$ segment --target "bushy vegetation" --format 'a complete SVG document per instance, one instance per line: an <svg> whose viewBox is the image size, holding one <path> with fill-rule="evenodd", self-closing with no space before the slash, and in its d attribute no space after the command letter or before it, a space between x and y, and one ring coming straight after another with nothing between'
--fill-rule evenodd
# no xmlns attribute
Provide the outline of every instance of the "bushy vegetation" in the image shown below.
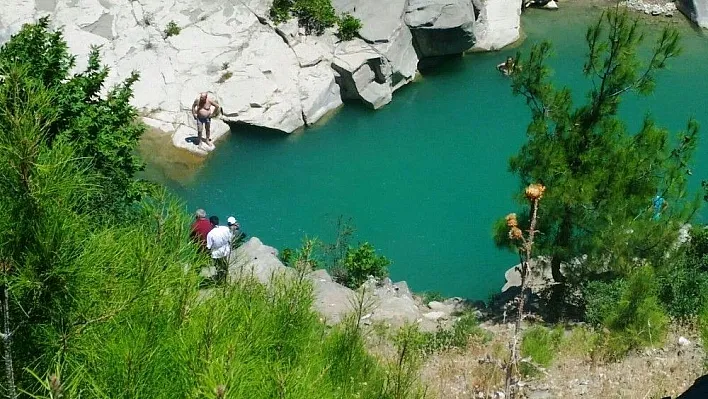
<svg viewBox="0 0 708 399"><path fill-rule="evenodd" d="M331 0L275 0L270 10L270 16L273 21L277 23L281 23L288 20L293 16L297 17L299 25L304 28L307 34L312 34L321 35L328 28L333 27L336 23L339 27L338 36L343 40L351 40L357 35L362 26L361 21L348 13L344 13L341 17L337 16L335 11L331 4Z"/></svg>
<svg viewBox="0 0 708 399"><path fill-rule="evenodd" d="M348 13L344 13L340 18L338 24L338 37L342 40L346 41L351 40L357 35L362 27L361 21L357 18Z"/></svg>
<svg viewBox="0 0 708 399"><path fill-rule="evenodd" d="M108 71L100 65L97 50L91 53L87 72L69 75L74 59L68 53L60 32L49 32L47 18L36 25L28 25L0 50L0 74L6 77L0 87L0 208L7 216L0 223L0 303L2 307L2 385L4 396L15 399L21 393L32 397L153 398L359 398L418 398L416 381L394 377L399 369L412 376L415 364L401 354L401 366L380 361L365 352L357 320L329 330L312 310L312 287L304 277L305 267L298 267L298 278L276 281L268 288L248 279L231 286L200 290L199 270L211 262L188 238L191 218L180 204L158 187L143 191L133 177L140 164L133 150L144 127L135 121L136 110L129 105L136 74L101 97L99 93ZM301 255L297 265L309 265Z"/></svg>
<svg viewBox="0 0 708 399"><path fill-rule="evenodd" d="M478 339L483 342L490 340L490 334L480 327L478 319L470 312L466 312L459 317L451 329L445 329L441 328L437 331L433 333L422 333L422 349L424 353L429 354L443 350L456 349L464 349L471 339Z"/></svg>
<svg viewBox="0 0 708 399"><path fill-rule="evenodd" d="M618 357L624 355L629 350L663 343L668 328L668 318L658 296L658 282L651 267L645 266L636 269L632 275L625 280L616 280L608 283L596 282L589 284L585 296L588 302L587 307L587 318L598 326L606 329L610 332L606 338L606 347L608 357Z"/></svg>
<svg viewBox="0 0 708 399"><path fill-rule="evenodd" d="M40 127L43 134L36 140L51 148L58 145L70 146L75 157L83 157L90 161L89 167L98 173L96 184L101 185L101 189L82 193L90 196L91 207L97 209L110 207L120 208L140 198L147 189L145 184L135 180L135 174L144 168L136 153L138 141L145 127L137 121L137 112L129 103L132 93L132 87L139 75L135 72L125 81L110 89L106 96L100 96L109 68L100 64L98 48L92 49L88 58L88 65L83 72L73 75L69 73L75 65L75 57L69 53L61 32L48 31L49 18L41 18L37 24L26 26L0 49L0 73L9 77L4 94L3 104L22 104L29 101L30 93L36 97L44 96L43 104L35 104L37 114L45 116ZM6 118L3 131L14 127ZM10 90L10 84L17 88L14 92Z"/></svg>
<svg viewBox="0 0 708 399"><path fill-rule="evenodd" d="M387 269L390 261L382 255L377 255L374 246L366 242L355 248L353 247L348 248L343 263L343 268L336 273L338 282L351 288L359 288L370 276L379 279L386 277L389 274Z"/></svg>
<svg viewBox="0 0 708 399"><path fill-rule="evenodd" d="M524 375L538 375L541 367L546 368L550 366L555 357L558 348L562 342L564 331L562 328L551 330L542 326L533 326L526 331L523 336L520 349L523 358L519 365L520 372Z"/></svg>
<svg viewBox="0 0 708 399"><path fill-rule="evenodd" d="M164 37L167 38L169 37L178 35L181 31L181 29L174 20L170 20L172 21L169 21L165 28L163 32Z"/></svg>
<svg viewBox="0 0 708 399"><path fill-rule="evenodd" d="M658 270L657 275L659 282L659 297L671 316L681 319L691 318L701 313L708 303L708 231L705 226L698 225L689 230L690 241L682 245L665 264Z"/></svg>
<svg viewBox="0 0 708 399"><path fill-rule="evenodd" d="M642 61L640 48L644 38L637 21L632 21L627 12L614 9L603 14L587 31L588 56L582 72L593 84L583 103L576 105L570 88L554 88L547 62L552 50L549 43L536 44L527 57L517 57L516 63L523 67L513 75L512 91L526 100L533 116L527 130L528 140L510 161L510 168L519 178L522 187L535 182L543 182L548 188L539 217L539 230L544 232L537 241L537 254L550 256L554 281L561 283L573 283L586 280L592 273L610 271L627 276L635 268L635 259L643 259L657 266L674 243L679 228L692 217L700 202L699 196L688 195L687 180L691 172L689 167L698 140L698 124L691 119L676 140L671 140L669 133L647 117L638 132L630 132L617 113L623 96L633 92L644 96L653 91L658 72L680 53L678 32L668 28L660 34L647 60ZM657 195L669 202L668 208L655 211L651 202ZM501 246L508 243L502 228L496 239ZM559 270L562 263L570 265L563 276Z"/></svg>

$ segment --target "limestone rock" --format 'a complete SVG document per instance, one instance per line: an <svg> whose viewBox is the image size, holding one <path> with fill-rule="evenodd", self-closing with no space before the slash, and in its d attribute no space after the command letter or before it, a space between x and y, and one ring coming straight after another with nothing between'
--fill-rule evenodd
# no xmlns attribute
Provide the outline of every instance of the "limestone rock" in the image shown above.
<svg viewBox="0 0 708 399"><path fill-rule="evenodd" d="M461 53L473 47L475 42L474 29L475 14L472 2L468 0L410 0L406 9L405 21L411 30L416 48L420 57L433 57Z"/></svg>
<svg viewBox="0 0 708 399"><path fill-rule="evenodd" d="M287 278L294 276L295 270L284 266L277 256L278 252L275 248L264 245L257 237L253 237L233 252L228 277L231 282L244 278L254 278L262 284L269 284L273 278L284 276Z"/></svg>
<svg viewBox="0 0 708 399"><path fill-rule="evenodd" d="M678 9L690 19L699 26L708 30L708 0L677 0L676 4Z"/></svg>
<svg viewBox="0 0 708 399"><path fill-rule="evenodd" d="M482 51L498 50L517 41L520 37L520 19L522 0L474 0L474 6L479 12L474 28L474 34L476 41L473 49Z"/></svg>
<svg viewBox="0 0 708 399"><path fill-rule="evenodd" d="M335 50L335 56L332 62L332 66L339 76L338 80L342 93L342 97L346 99L359 99L372 108L377 109L390 102L392 98L392 90L390 82L386 79L391 77L389 62L370 45L362 40L357 39L349 42L341 43Z"/></svg>
<svg viewBox="0 0 708 399"><path fill-rule="evenodd" d="M313 290L314 298L313 305L315 309L324 319L328 325L333 325L340 322L349 314L353 311L352 305L356 297L356 293L352 290L346 287L331 281L321 280L313 281Z"/></svg>
<svg viewBox="0 0 708 399"><path fill-rule="evenodd" d="M544 9L552 10L556 10L559 8L557 3L553 0L551 0L542 7Z"/></svg>
<svg viewBox="0 0 708 399"><path fill-rule="evenodd" d="M429 320L436 321L440 319L445 318L448 314L442 311L434 311L432 312L425 313L424 312L423 317Z"/></svg>
<svg viewBox="0 0 708 399"><path fill-rule="evenodd" d="M411 32L403 21L407 0L392 0L384 2L377 0L333 0L333 5L337 11L341 13L348 12L362 21L362 28L359 33L362 39L372 46L361 48L366 54L374 50L385 60L389 67L386 71L390 75L383 78L391 87L391 91L394 91L412 80L415 76L417 70L418 58L413 44ZM347 46L345 52L356 51L356 46L352 47Z"/></svg>

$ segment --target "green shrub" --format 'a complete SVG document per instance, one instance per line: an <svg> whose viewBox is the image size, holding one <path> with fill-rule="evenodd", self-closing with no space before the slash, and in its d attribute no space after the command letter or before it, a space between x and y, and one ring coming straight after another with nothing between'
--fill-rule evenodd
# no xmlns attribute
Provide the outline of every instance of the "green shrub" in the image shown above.
<svg viewBox="0 0 708 399"><path fill-rule="evenodd" d="M374 247L366 241L357 248L349 247L347 251L341 268L336 268L331 271L333 279L339 283L354 289L358 288L371 276L378 279L386 277L389 274L387 269L390 264L389 260L383 256L377 255Z"/></svg>
<svg viewBox="0 0 708 399"><path fill-rule="evenodd" d="M670 315L679 318L689 318L695 316L700 312L703 305L708 299L708 231L702 226L697 226L690 230L691 240L680 247L676 254L667 261L668 265L660 269L658 274L659 282L659 297Z"/></svg>
<svg viewBox="0 0 708 399"><path fill-rule="evenodd" d="M486 341L490 339L490 334L480 327L477 318L470 312L465 312L456 322L452 329L440 329L433 333L425 333L422 349L427 354L436 352L441 350L465 348L472 337L476 337Z"/></svg>
<svg viewBox="0 0 708 399"><path fill-rule="evenodd" d="M337 35L341 40L345 41L352 40L359 32L362 27L361 21L357 18L348 13L344 13L339 20L338 25L339 29Z"/></svg>
<svg viewBox="0 0 708 399"><path fill-rule="evenodd" d="M633 349L660 344L664 339L668 324L668 317L660 304L658 296L658 280L650 266L644 266L635 270L633 274L626 280L616 280L610 283L590 283L586 291L587 307L586 317L592 322L609 330L609 334L604 341L606 355L611 358L618 358Z"/></svg>
<svg viewBox="0 0 708 399"><path fill-rule="evenodd" d="M428 304L431 302L436 301L441 302L445 300L445 298L440 292L434 291L426 291L421 294L423 303Z"/></svg>
<svg viewBox="0 0 708 399"><path fill-rule="evenodd" d="M546 368L551 365L558 347L560 345L564 332L562 328L553 330L540 326L533 326L524 333L520 348L522 358L530 358L533 364L526 362L521 362L519 368L522 374L529 376L537 375L539 371L536 366L538 366Z"/></svg>
<svg viewBox="0 0 708 399"><path fill-rule="evenodd" d="M591 329L583 326L577 326L570 329L569 333L565 334L558 348L558 353L566 357L572 358L583 359L594 352L598 344L599 338L599 334Z"/></svg>
<svg viewBox="0 0 708 399"><path fill-rule="evenodd" d="M165 38L178 35L181 31L181 29L174 20L171 20L166 26L163 32Z"/></svg>
<svg viewBox="0 0 708 399"><path fill-rule="evenodd" d="M319 35L323 33L325 29L334 26L338 20L334 9L329 0L296 0L293 6L292 11L298 19L299 25L305 28L306 34L315 34Z"/></svg>
<svg viewBox="0 0 708 399"><path fill-rule="evenodd" d="M585 319L587 322L595 326L603 326L604 322L617 304L621 297L627 286L626 280L622 279L616 279L609 282L601 281L591 281L583 287L583 296L586 302Z"/></svg>
<svg viewBox="0 0 708 399"><path fill-rule="evenodd" d="M273 21L277 23L281 23L287 21L291 16L290 12L294 4L294 0L274 0L273 4L270 10L270 16Z"/></svg>
<svg viewBox="0 0 708 399"><path fill-rule="evenodd" d="M703 305L708 299L708 273L696 269L694 265L686 262L682 262L672 266L659 277L659 297L670 315L679 318L686 318L694 316L700 312Z"/></svg>

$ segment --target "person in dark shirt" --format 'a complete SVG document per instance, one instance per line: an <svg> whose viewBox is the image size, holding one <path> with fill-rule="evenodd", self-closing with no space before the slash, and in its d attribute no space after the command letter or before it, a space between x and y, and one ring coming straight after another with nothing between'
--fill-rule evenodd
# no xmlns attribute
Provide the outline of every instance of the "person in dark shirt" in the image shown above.
<svg viewBox="0 0 708 399"><path fill-rule="evenodd" d="M213 226L207 218L206 212L202 209L198 209L195 213L195 221L192 223L190 236L195 242L199 243L202 248L206 250L206 245L207 237L208 233L212 230Z"/></svg>

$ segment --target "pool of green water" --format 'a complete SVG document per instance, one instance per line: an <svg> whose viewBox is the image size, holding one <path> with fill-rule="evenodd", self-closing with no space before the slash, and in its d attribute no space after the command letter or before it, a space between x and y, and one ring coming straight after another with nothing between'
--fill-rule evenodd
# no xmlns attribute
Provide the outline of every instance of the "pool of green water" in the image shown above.
<svg viewBox="0 0 708 399"><path fill-rule="evenodd" d="M201 207L223 219L235 214L248 233L275 247L297 247L305 236L333 239L335 231L334 223L340 215L351 219L357 230L355 241L367 240L393 262L390 270L393 280L406 280L415 291L436 290L446 295L483 299L500 288L504 281L503 273L518 260L513 254L496 249L490 237L493 220L517 208L512 198L519 183L508 171L508 158L517 151L523 141L529 114L522 99L513 97L508 82L493 67L509 55L529 49L533 43L547 38L554 43L555 55L552 60L556 81L576 88L579 100L589 85L580 74L585 52L584 35L587 24L598 14L594 9L568 7L558 12L532 10L522 16L527 39L519 48L484 54L473 54L451 61L395 94L393 103L375 112L351 103L322 124L288 136L250 128L237 128L197 172L172 181L156 167L149 167L148 176L164 182L192 208ZM677 19L673 22L683 30L685 54L671 64L671 70L659 75L657 91L650 97L628 99L620 109L630 126L636 127L648 111L664 126L675 131L684 127L688 117L695 116L708 128L708 39ZM694 185L708 177L708 140L701 141L694 168Z"/></svg>

